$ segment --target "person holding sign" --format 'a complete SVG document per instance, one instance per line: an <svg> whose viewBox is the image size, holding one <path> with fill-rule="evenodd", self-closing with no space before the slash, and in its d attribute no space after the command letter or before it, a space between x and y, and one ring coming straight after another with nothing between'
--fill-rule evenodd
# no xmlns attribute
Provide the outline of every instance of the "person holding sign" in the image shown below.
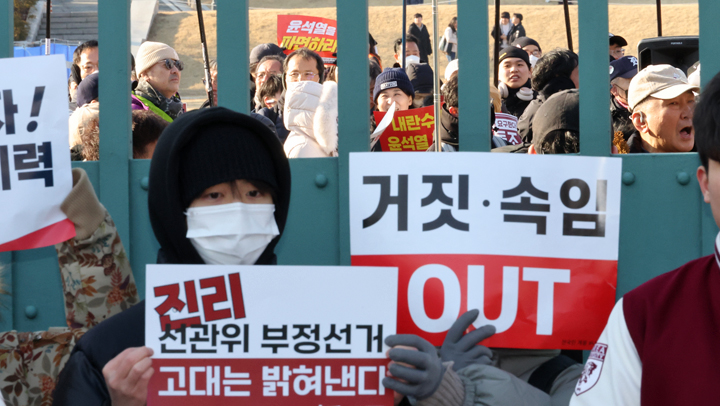
<svg viewBox="0 0 720 406"><path fill-rule="evenodd" d="M159 139L151 164L148 201L152 226L161 247L158 257L158 263L181 264L247 264L270 265L277 263L274 251L286 222L290 195L290 171L288 162L276 137L268 127L248 116L218 107L191 112L172 123ZM92 329L79 341L59 379L55 393L55 405L144 405L147 397L147 385L153 373L150 348L144 347L145 302L143 301ZM238 224L254 224L253 230Z"/></svg>
<svg viewBox="0 0 720 406"><path fill-rule="evenodd" d="M405 71L400 68L388 68L376 78L373 97L377 110L381 112L387 112L391 106L394 102L396 105L395 111L404 111L412 108L415 91L412 84Z"/></svg>

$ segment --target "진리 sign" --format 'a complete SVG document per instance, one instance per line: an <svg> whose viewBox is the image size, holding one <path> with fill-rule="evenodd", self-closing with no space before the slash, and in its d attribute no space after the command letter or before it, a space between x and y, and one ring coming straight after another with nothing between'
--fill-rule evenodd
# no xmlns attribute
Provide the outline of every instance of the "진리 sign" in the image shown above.
<svg viewBox="0 0 720 406"><path fill-rule="evenodd" d="M67 103L67 81L65 59L59 55L0 59L0 70L9 74L0 76L0 159L0 205L2 212L0 219L0 251L22 250L52 245L75 237L74 225L60 209L61 204L72 188L72 179L69 149Z"/></svg>
<svg viewBox="0 0 720 406"><path fill-rule="evenodd" d="M215 405L245 404L274 406L291 405L393 405L393 395L380 384L387 372L384 338L396 332L397 270L390 268L171 265L147 265L145 344L154 350L153 365L155 371L148 389L148 405L195 405L205 402Z"/></svg>
<svg viewBox="0 0 720 406"><path fill-rule="evenodd" d="M287 54L297 49L305 47L318 53L323 59L326 64L336 64L337 57L332 54L337 52L337 24L336 20L329 19L311 16L293 15L277 15L277 42L280 47L284 47Z"/></svg>
<svg viewBox="0 0 720 406"><path fill-rule="evenodd" d="M352 264L358 266L395 266L399 268L398 333L419 334L439 346L453 322L466 310L481 309L474 327L494 324L498 332L483 344L495 347L589 349L600 334L615 302L619 227L621 163L620 159L567 156L538 156L465 152L430 154L391 154L353 153L350 157L350 220Z"/></svg>

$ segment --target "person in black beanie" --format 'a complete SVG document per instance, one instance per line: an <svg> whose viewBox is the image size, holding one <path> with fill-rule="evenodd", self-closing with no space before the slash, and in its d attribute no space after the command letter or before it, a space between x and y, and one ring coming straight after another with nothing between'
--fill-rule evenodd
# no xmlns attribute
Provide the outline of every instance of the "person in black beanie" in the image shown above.
<svg viewBox="0 0 720 406"><path fill-rule="evenodd" d="M514 41L511 45L516 47L522 49L528 53L531 66L533 69L538 59L542 57L542 50L539 44L536 40L528 37L520 37Z"/></svg>
<svg viewBox="0 0 720 406"><path fill-rule="evenodd" d="M160 247L157 262L168 264L243 264L276 265L274 249L286 224L290 198L291 181L289 164L279 141L269 128L251 117L221 107L192 111L177 118L161 135L151 162L148 202L151 223ZM151 357L152 350L144 346L145 301L102 322L79 340L59 378L54 395L54 405L93 406L108 404L115 406L145 404L148 382L153 373ZM246 220L259 225L250 238L242 226Z"/></svg>
<svg viewBox="0 0 720 406"><path fill-rule="evenodd" d="M404 69L415 91L415 95L413 105L416 108L424 107L428 105L432 105L432 96L429 104L425 104L425 99L432 95L433 91L433 84L434 76L432 68L426 63L422 63L418 64L411 64Z"/></svg>
<svg viewBox="0 0 720 406"><path fill-rule="evenodd" d="M567 49L558 48L549 52L539 59L532 73L532 87L538 94L537 98L531 101L518 122L518 133L524 142L528 143L533 141L533 118L540 107L548 98L554 94L564 90L575 89L579 88L579 82L578 55Z"/></svg>
<svg viewBox="0 0 720 406"><path fill-rule="evenodd" d="M413 86L405 71L401 68L388 68L376 78L373 94L373 99L377 110L383 112L387 111L394 102L396 105L396 111L400 111L412 109L415 91Z"/></svg>
<svg viewBox="0 0 720 406"><path fill-rule="evenodd" d="M532 70L527 52L517 47L509 46L501 51L499 55L499 78L498 89L502 98L504 107L509 113L517 117L521 116L525 109L536 96L536 94L531 87L531 79Z"/></svg>

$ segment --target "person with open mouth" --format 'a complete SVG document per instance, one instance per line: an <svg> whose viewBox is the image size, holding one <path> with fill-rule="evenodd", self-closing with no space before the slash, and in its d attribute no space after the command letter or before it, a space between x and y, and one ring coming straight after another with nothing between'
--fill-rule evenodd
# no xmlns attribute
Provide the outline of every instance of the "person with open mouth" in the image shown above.
<svg viewBox="0 0 720 406"><path fill-rule="evenodd" d="M654 153L679 152L689 152L693 150L695 142L694 138L693 117L695 106L695 93L700 92L699 88L688 83L687 77L681 70L669 65L651 65L639 72L631 81L628 93L632 121L639 134L632 135L628 142L631 153L649 152Z"/></svg>

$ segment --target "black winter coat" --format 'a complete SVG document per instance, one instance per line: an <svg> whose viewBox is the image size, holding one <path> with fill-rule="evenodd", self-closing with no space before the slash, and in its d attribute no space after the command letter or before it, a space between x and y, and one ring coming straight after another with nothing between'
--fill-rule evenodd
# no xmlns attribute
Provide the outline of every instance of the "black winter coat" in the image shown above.
<svg viewBox="0 0 720 406"><path fill-rule="evenodd" d="M277 182L277 195L275 199L275 220L282 235L286 223L290 197L290 167L281 145L274 134L262 123L220 107L198 110L182 115L170 125L169 137L161 137L156 147L150 170L150 182L152 186L148 192L149 215L155 235L161 247L158 257L158 263L180 264L200 264L204 263L186 235L187 231L183 205L179 198L181 186L179 181L180 161L184 147L198 135L200 129L210 124L221 124L238 125L257 135L261 145L267 149L272 160ZM110 361L127 348L143 346L145 342L145 301L104 321L88 331L77 343L65 367L59 377L53 397L55 406L110 406L110 396L101 370ZM280 235L273 239L255 264L276 264L274 248L279 241Z"/></svg>
<svg viewBox="0 0 720 406"><path fill-rule="evenodd" d="M430 39L429 33L425 24L423 24L422 28L418 28L416 24L411 23L408 28L407 33L415 37L419 40L420 44L418 44L420 55L420 61L426 63L428 62L428 58L432 53L432 45Z"/></svg>
<svg viewBox="0 0 720 406"><path fill-rule="evenodd" d="M510 45L511 44L516 40L521 37L525 37L526 36L526 32L521 22L520 24L513 26L510 30L507 36L507 41Z"/></svg>
<svg viewBox="0 0 720 406"><path fill-rule="evenodd" d="M532 100L524 112L519 118L518 123L518 133L523 141L526 143L531 143L533 138L532 122L538 109L550 96L561 91L575 88L575 84L568 77L555 77L538 93L538 97L534 100Z"/></svg>

